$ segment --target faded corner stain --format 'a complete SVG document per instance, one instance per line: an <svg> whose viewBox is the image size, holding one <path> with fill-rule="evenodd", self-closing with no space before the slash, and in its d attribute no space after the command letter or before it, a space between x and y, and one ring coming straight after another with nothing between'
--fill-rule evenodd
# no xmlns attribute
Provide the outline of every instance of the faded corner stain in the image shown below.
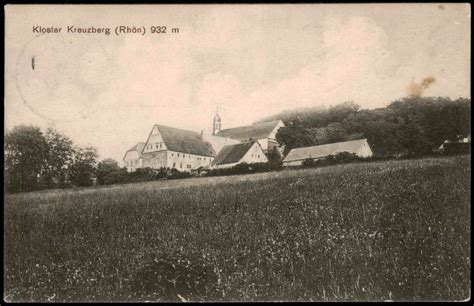
<svg viewBox="0 0 474 306"><path fill-rule="evenodd" d="M431 76L424 78L420 84L419 82L419 84L412 80L411 82L408 86L408 95L411 96L422 96L424 91L433 83L435 82L435 78Z"/></svg>

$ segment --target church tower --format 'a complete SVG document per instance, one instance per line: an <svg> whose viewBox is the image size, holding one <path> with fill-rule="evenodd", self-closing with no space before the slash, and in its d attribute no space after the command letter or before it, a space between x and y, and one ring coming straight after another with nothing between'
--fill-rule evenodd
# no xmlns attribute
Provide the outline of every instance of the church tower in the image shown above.
<svg viewBox="0 0 474 306"><path fill-rule="evenodd" d="M221 119L218 113L218 108L216 111L216 115L214 116L213 123L213 135L216 135L221 129Z"/></svg>

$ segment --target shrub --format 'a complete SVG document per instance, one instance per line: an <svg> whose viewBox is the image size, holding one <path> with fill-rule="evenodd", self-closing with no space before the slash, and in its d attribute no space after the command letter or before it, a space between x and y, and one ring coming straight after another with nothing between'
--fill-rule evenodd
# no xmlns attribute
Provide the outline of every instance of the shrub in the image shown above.
<svg viewBox="0 0 474 306"><path fill-rule="evenodd" d="M250 164L246 163L241 163L229 168L215 169L210 170L206 175L209 176L222 176L233 175L244 174L264 172L276 171L282 168L281 164L263 163L254 163Z"/></svg>
<svg viewBox="0 0 474 306"><path fill-rule="evenodd" d="M127 182L136 182L149 181L161 179L166 177L167 175L167 169L163 167L159 169L153 169L148 167L146 168L140 168L133 172L128 173L127 178Z"/></svg>
<svg viewBox="0 0 474 306"><path fill-rule="evenodd" d="M303 167L311 167L316 166L316 162L315 160L311 158L308 158L304 160L302 164Z"/></svg>
<svg viewBox="0 0 474 306"><path fill-rule="evenodd" d="M126 182L128 173L127 172L125 168L121 168L121 169L113 171L105 175L105 176L103 179L103 184L107 185Z"/></svg>
<svg viewBox="0 0 474 306"><path fill-rule="evenodd" d="M168 172L167 177L169 179L178 179L187 178L191 177L191 173L183 171L183 172L180 171L174 168L173 168Z"/></svg>

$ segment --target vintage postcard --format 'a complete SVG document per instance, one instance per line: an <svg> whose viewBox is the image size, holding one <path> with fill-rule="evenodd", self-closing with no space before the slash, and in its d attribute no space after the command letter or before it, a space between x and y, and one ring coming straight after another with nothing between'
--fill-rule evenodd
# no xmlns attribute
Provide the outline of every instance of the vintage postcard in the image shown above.
<svg viewBox="0 0 474 306"><path fill-rule="evenodd" d="M471 101L471 7L469 3L367 4L15 5L5 5L4 188L4 302L99 302L384 301L465 301L470 299Z"/></svg>

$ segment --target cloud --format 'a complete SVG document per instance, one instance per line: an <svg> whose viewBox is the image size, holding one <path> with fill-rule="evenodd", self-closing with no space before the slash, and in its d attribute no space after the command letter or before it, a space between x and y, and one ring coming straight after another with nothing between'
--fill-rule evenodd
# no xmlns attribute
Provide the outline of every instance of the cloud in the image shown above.
<svg viewBox="0 0 474 306"><path fill-rule="evenodd" d="M230 110L230 121L224 112L223 123L227 120L232 124L246 124L265 116L296 107L337 104L349 100L354 100L365 105L378 102L372 98L383 95L382 79L379 71L383 71L384 59L388 57L390 53L386 45L387 38L385 32L372 21L368 19L359 17L354 17L347 20L336 18L328 18L323 21L322 26L323 39L322 44L312 51L322 55L308 59L307 64L294 74L288 76L273 84L264 84L250 92L243 92L242 80L236 75L228 74L224 76L220 74L210 74L204 78L201 88L207 88L200 91L200 99L222 104Z"/></svg>

